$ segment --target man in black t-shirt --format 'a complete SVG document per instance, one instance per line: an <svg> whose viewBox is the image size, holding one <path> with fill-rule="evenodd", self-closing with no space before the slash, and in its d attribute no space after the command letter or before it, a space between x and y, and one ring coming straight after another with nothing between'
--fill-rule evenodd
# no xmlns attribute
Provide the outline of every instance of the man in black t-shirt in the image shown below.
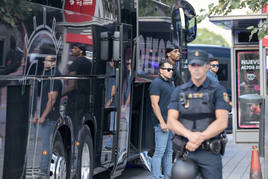
<svg viewBox="0 0 268 179"><path fill-rule="evenodd" d="M39 133L35 133L41 138L42 144L42 151L47 151L47 155L41 155L41 160L40 165L41 171L47 173L48 171L49 163L52 152L50 146L50 138L52 137L54 129L56 122L60 117L60 101L62 88L62 84L61 80L49 79L43 79L41 82L41 89L40 100L41 104L40 113L36 111L34 113L34 118L30 122L33 124L37 124L37 127L40 123L39 129ZM48 77L49 76L60 76L61 74L56 67L56 59L51 56L46 56L44 62L44 76ZM34 94L37 95L38 91L38 87L36 84ZM37 99L36 96L34 96L34 99Z"/></svg>
<svg viewBox="0 0 268 179"><path fill-rule="evenodd" d="M41 124L45 122L47 118L54 121L58 119L60 115L59 112L60 101L62 88L62 84L60 80L56 80L52 79L53 80L43 80L41 86L42 90L41 99L41 105L40 116L39 118L35 112L33 123L37 122ZM62 75L56 67L56 60L50 56L46 56L44 62L44 69L45 71L44 75L47 76L57 76Z"/></svg>
<svg viewBox="0 0 268 179"><path fill-rule="evenodd" d="M72 80L68 80L68 86L64 89L63 94L68 96L68 103L66 107L66 111L73 121L74 130L77 131L79 125L81 121L80 120L83 116L85 112L89 111L89 106L90 84L90 79L76 79ZM76 58L73 63L69 66L69 75L78 75L82 77L86 77L90 75L92 70L92 65L90 61L90 60L85 57L85 47L79 44L74 44L72 48L72 55L76 57Z"/></svg>
<svg viewBox="0 0 268 179"><path fill-rule="evenodd" d="M171 62L173 66L174 70L175 69L173 73L172 80L174 81L174 85L177 86L182 84L185 82L182 79L179 67L179 64L180 66L179 62L181 55L180 51L178 47L174 45L169 45L166 49L165 53L166 53L167 60Z"/></svg>

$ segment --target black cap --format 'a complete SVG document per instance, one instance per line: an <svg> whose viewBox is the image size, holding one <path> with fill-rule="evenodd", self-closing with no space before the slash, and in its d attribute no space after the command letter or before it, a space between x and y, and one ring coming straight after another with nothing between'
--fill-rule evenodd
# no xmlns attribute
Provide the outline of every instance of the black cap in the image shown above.
<svg viewBox="0 0 268 179"><path fill-rule="evenodd" d="M189 51L188 60L190 65L192 64L196 64L203 65L209 62L209 58L207 53L201 50L196 50L194 51Z"/></svg>
<svg viewBox="0 0 268 179"><path fill-rule="evenodd" d="M179 48L177 47L179 46L173 45L175 44L171 44L166 48L165 53L165 54L169 53L174 50Z"/></svg>

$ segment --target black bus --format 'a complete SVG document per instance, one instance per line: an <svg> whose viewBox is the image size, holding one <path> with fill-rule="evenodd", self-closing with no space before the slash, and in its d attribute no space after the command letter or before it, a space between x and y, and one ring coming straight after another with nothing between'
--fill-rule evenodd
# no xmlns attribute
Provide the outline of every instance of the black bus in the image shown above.
<svg viewBox="0 0 268 179"><path fill-rule="evenodd" d="M148 88L152 79L157 75L158 61L165 56L163 51L168 43L184 44L192 40L196 32L196 25L188 29L188 20L194 19L194 9L184 0L175 5L173 11L166 10L167 6L152 0L150 5L158 7L151 9L142 8L143 1L125 0L118 1L96 0L72 0L68 1L56 0L12 0L2 2L0 14L0 160L0 178L92 178L95 174L107 170L111 171L110 178L114 178L122 173L128 161L136 160L143 156L143 152L151 149L153 145L152 136L151 114L148 95ZM157 26L152 33L146 33L146 29L153 26ZM143 17L139 15L139 8L143 10ZM168 27L163 33L160 27Z"/></svg>

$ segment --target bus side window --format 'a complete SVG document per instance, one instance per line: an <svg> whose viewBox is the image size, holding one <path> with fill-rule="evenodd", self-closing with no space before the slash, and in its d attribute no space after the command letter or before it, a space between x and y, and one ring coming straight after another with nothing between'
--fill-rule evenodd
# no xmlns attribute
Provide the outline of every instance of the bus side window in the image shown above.
<svg viewBox="0 0 268 179"><path fill-rule="evenodd" d="M40 4L47 5L47 1L45 0L27 0L30 2L36 3Z"/></svg>
<svg viewBox="0 0 268 179"><path fill-rule="evenodd" d="M36 3L40 4L54 7L58 8L62 8L63 6L62 1L60 0L27 0L30 2Z"/></svg>
<svg viewBox="0 0 268 179"><path fill-rule="evenodd" d="M58 8L62 8L63 7L63 3L62 2L64 1L60 0L48 0L48 4L46 5Z"/></svg>

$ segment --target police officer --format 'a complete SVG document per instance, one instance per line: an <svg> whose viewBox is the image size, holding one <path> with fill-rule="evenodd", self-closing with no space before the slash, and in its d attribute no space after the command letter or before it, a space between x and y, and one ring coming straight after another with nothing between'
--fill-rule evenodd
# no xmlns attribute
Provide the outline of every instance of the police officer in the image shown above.
<svg viewBox="0 0 268 179"><path fill-rule="evenodd" d="M218 83L214 83L206 76L209 66L208 54L200 50L191 52L188 57L189 61L188 68L192 78L186 83L180 86L176 87L171 96L170 103L168 107L168 119L167 126L185 141L184 149L185 149L188 158L198 165L203 179L222 179L222 161L220 152L224 152L224 138L220 138L221 134L228 125L228 112L230 109L228 102L228 96L225 89ZM171 176L175 179L177 177Z"/></svg>

